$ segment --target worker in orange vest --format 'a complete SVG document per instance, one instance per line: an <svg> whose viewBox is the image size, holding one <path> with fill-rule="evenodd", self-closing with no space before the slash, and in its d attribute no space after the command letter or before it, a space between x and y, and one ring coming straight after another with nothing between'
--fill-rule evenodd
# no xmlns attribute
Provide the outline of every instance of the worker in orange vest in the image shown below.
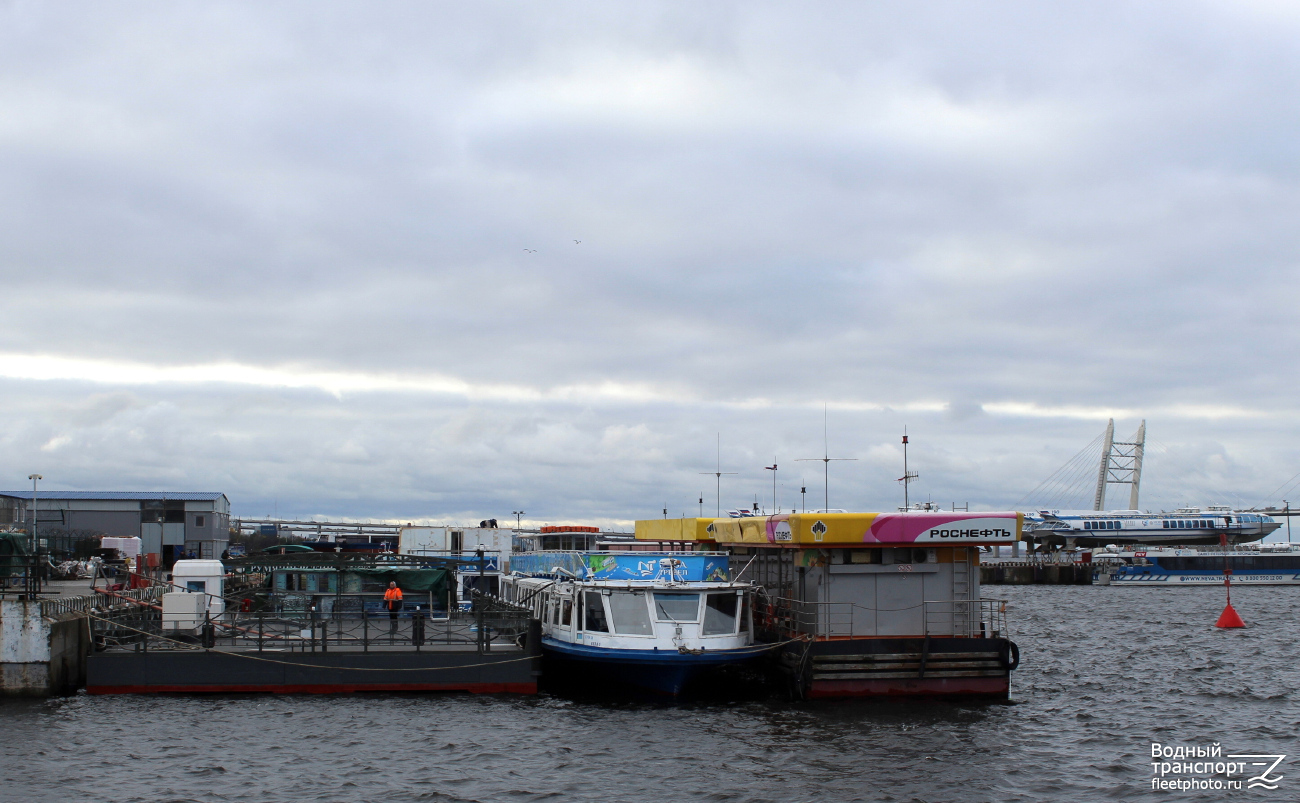
<svg viewBox="0 0 1300 803"><path fill-rule="evenodd" d="M399 614L403 607L403 595L401 590L398 586L395 581L390 581L389 588L385 591L384 596L385 606L389 612L390 620L390 639L395 635L397 627L397 622Z"/></svg>

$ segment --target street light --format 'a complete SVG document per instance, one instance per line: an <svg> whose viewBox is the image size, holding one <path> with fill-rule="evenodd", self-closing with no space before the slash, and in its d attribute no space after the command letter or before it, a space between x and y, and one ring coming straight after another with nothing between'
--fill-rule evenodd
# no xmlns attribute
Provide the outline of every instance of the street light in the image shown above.
<svg viewBox="0 0 1300 803"><path fill-rule="evenodd" d="M37 546L37 481L43 479L42 475L33 473L27 477L32 480L33 484L32 515L31 542L31 549L33 556L36 552Z"/></svg>
<svg viewBox="0 0 1300 803"><path fill-rule="evenodd" d="M776 487L777 469L777 464L774 456L774 462L772 466L765 466L764 469L772 471L773 485L773 515L777 514L777 491Z"/></svg>
<svg viewBox="0 0 1300 803"><path fill-rule="evenodd" d="M516 529L521 529L521 517L526 512L522 511L512 511L512 514L516 516L517 520L517 525Z"/></svg>

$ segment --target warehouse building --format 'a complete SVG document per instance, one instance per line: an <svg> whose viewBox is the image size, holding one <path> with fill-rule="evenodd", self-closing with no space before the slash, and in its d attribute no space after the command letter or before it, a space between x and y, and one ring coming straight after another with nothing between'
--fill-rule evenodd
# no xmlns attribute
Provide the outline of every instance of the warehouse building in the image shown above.
<svg viewBox="0 0 1300 803"><path fill-rule="evenodd" d="M158 555L157 560L166 565L191 552L202 558L217 558L225 550L229 538L230 502L223 493L189 492L88 492L42 491L37 494L35 507L37 534L52 554L61 557L69 556L78 540L102 536L141 537L143 553ZM12 527L31 531L33 491L0 491L0 528Z"/></svg>

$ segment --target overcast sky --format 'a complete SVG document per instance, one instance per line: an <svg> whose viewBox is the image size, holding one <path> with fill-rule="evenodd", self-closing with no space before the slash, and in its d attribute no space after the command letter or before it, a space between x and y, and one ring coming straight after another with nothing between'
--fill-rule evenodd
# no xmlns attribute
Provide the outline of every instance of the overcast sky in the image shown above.
<svg viewBox="0 0 1300 803"><path fill-rule="evenodd" d="M831 463L831 507L888 510L902 503L900 434L908 427L913 497L988 509L1012 506L1115 421L1121 437L1149 422L1142 507L1277 502L1300 467L1295 367L1300 225L1300 10L1292 3L745 3L2 3L0 8L0 486L23 488L34 470L55 490L223 490L237 515L468 522L525 511L524 522L622 524L638 518L712 511L720 435L724 508L771 503L774 458L780 508L822 505L821 463L825 412Z"/></svg>

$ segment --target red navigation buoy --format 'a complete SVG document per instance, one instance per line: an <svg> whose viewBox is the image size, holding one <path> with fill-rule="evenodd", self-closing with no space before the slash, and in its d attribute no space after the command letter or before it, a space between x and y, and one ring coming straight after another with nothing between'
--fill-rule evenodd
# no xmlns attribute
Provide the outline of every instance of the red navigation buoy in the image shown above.
<svg viewBox="0 0 1300 803"><path fill-rule="evenodd" d="M1219 628L1244 628L1246 625L1229 602L1226 606L1216 623L1215 626Z"/></svg>
<svg viewBox="0 0 1300 803"><path fill-rule="evenodd" d="M1217 621L1215 626L1219 628L1242 628L1246 626L1231 604L1230 578L1232 573L1229 563L1227 551L1228 547L1226 534L1220 534L1221 546L1224 551L1224 582L1227 599L1225 608Z"/></svg>

